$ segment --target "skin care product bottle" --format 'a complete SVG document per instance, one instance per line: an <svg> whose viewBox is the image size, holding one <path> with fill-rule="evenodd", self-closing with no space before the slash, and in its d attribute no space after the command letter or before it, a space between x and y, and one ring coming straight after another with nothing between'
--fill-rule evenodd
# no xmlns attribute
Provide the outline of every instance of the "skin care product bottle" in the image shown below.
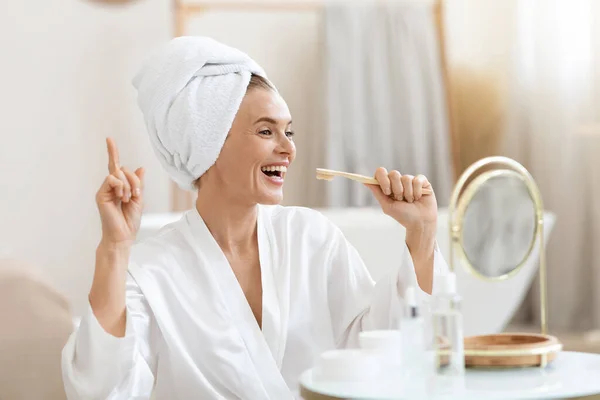
<svg viewBox="0 0 600 400"><path fill-rule="evenodd" d="M456 394L464 384L465 367L463 321L461 309L461 299L456 290L456 277L453 272L435 277L437 289L433 297L432 312L433 343L434 353L434 381L435 390L444 392L449 391Z"/></svg>
<svg viewBox="0 0 600 400"><path fill-rule="evenodd" d="M417 302L416 292L414 287L408 287L404 295L405 305L404 313L400 323L402 348L400 353L402 357L403 385L404 398L412 400L425 398L426 390L426 354L425 341L424 320Z"/></svg>

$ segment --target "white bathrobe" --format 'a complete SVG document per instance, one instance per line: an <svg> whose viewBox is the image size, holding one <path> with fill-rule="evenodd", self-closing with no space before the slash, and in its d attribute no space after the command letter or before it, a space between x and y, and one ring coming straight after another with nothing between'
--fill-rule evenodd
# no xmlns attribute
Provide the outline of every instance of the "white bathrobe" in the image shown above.
<svg viewBox="0 0 600 400"><path fill-rule="evenodd" d="M258 206L258 236L263 292L262 331L259 326L226 258L196 210L188 211L181 220L165 227L155 236L135 245L131 255L127 288L127 324L125 338L116 338L105 332L89 308L63 350L62 369L68 399L148 399L151 394L158 400L221 399L292 399L298 392L298 378L303 371L312 367L320 354L329 349L358 346L358 332L363 330L395 328L402 309L402 294L409 284L418 288L413 263L405 243L398 243L397 258L388 260L392 266L389 276L375 284L357 252L332 222L316 211L298 207ZM447 268L437 248L434 267L436 274ZM426 311L429 295L419 290Z"/></svg>

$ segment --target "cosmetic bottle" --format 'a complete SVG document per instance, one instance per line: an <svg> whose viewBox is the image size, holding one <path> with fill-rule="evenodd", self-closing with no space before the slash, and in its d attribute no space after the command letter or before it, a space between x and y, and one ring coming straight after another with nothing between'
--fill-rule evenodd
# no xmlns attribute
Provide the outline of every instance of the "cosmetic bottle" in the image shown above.
<svg viewBox="0 0 600 400"><path fill-rule="evenodd" d="M413 400L425 398L427 377L426 364L425 329L423 317L417 301L415 287L408 287L404 295L405 305L404 312L400 322L401 340L402 346L400 354L402 355L403 398Z"/></svg>
<svg viewBox="0 0 600 400"><path fill-rule="evenodd" d="M456 290L456 277L454 273L436 276L436 292L433 297L432 312L432 328L433 334L434 366L433 377L436 394L452 393L452 395L458 394L460 390L464 388L465 362L464 349L463 320L461 308L461 299Z"/></svg>

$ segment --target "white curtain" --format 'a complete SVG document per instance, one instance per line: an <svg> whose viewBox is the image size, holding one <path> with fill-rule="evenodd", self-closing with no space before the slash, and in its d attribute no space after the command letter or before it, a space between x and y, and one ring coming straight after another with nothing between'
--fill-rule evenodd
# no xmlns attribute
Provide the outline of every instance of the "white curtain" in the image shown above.
<svg viewBox="0 0 600 400"><path fill-rule="evenodd" d="M557 214L557 223L547 248L548 268L549 324L551 330L582 329L600 328L600 211L598 207L600 162L597 157L600 151L600 3L596 0L519 0L516 4L516 22L512 37L512 70L509 76L509 90L506 143L506 154L523 163L530 171L540 187L546 208ZM529 299L525 305L536 322L539 309L537 285L533 285Z"/></svg>
<svg viewBox="0 0 600 400"><path fill-rule="evenodd" d="M323 18L324 24L324 54L326 74L325 103L327 141L325 158L326 168L371 175L381 165L389 170L396 169L403 174L425 174L434 186L440 206L447 204L452 184L452 169L450 152L446 102L432 4L424 1L404 1L385 4L379 2L359 5L334 3L325 7ZM367 206L376 204L371 193L358 183L338 178L326 185L328 206Z"/></svg>

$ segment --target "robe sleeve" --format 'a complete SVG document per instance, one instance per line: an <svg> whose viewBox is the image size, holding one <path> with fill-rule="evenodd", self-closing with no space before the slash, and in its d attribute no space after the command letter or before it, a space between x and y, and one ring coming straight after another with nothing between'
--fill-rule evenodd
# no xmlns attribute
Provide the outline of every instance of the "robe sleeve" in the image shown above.
<svg viewBox="0 0 600 400"><path fill-rule="evenodd" d="M430 329L431 301L432 296L422 290L418 284L412 258L405 242L399 243L396 251L397 257L389 260L390 265L386 274L375 283L372 278L358 252L339 232L332 242L329 262L328 299L334 336L338 348L359 346L358 336L361 331L384 329L401 329L400 323L404 310L404 292L409 285L416 289L419 305L425 321L425 330ZM449 271L436 242L434 253L434 272L432 293L436 292L436 277Z"/></svg>
<svg viewBox="0 0 600 400"><path fill-rule="evenodd" d="M149 399L153 388L156 365L156 355L153 350L158 332L150 308L139 287L128 273L126 289L126 332L124 337L118 338L111 335L104 330L96 318L89 303L78 328L72 333L62 351L62 374L68 400L91 399L123 400L128 399Z"/></svg>

